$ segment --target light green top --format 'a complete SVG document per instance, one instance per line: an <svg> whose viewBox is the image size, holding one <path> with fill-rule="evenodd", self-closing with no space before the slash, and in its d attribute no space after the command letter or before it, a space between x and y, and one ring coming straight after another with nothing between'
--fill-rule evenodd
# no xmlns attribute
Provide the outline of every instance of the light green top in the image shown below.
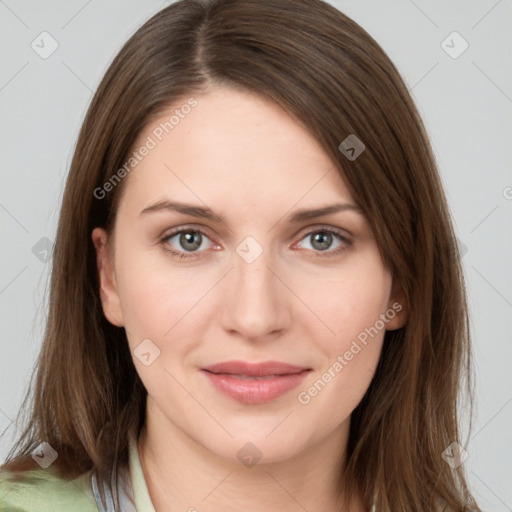
<svg viewBox="0 0 512 512"><path fill-rule="evenodd" d="M21 473L16 473L4 470L0 472L0 512L99 512L93 493L91 481L91 472L85 473L76 479L68 480L58 477L50 466L46 469L42 468ZM140 462L136 440L131 437L129 445L129 470L136 508L136 512L155 512L149 494Z"/></svg>

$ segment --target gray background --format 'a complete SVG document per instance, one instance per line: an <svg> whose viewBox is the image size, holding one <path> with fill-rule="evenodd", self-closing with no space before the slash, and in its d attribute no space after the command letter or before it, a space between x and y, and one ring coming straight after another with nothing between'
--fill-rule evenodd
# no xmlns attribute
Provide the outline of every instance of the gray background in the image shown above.
<svg viewBox="0 0 512 512"><path fill-rule="evenodd" d="M475 493L485 511L512 511L512 392L511 359L512 277L512 123L512 4L511 0L453 1L400 0L346 1L331 2L365 28L383 47L403 75L423 117L435 151L463 252L472 319L476 376L476 420L469 440L466 468ZM93 92L114 55L135 29L166 3L148 0L68 1L0 0L1 65L0 70L0 173L0 220L2 247L0 255L0 391L0 431L9 428L0 445L0 457L3 461L17 426L13 423L41 341L49 265L45 251L54 239L62 190L79 127ZM455 59L443 49L442 42L456 30L470 46ZM34 40L40 52L50 48L50 39L41 40L44 30L59 43L56 51L45 60L30 47ZM462 48L462 41L449 37L443 48L456 53Z"/></svg>

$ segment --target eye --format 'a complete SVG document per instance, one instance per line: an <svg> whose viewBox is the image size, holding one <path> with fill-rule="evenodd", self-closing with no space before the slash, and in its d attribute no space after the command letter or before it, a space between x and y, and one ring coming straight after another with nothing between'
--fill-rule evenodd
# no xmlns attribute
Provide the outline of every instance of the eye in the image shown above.
<svg viewBox="0 0 512 512"><path fill-rule="evenodd" d="M300 247L319 253L326 253L319 256L331 256L339 254L352 244L350 240L337 231L331 228L318 228L317 230L311 231L304 236L299 243ZM306 239L307 243L303 242Z"/></svg>
<svg viewBox="0 0 512 512"><path fill-rule="evenodd" d="M209 248L215 249L221 247L212 242L203 230L196 228L181 227L167 234L161 239L161 243L165 250L169 252L172 256L182 260L188 258L199 257L199 253ZM315 252L317 256L336 256L352 245L349 239L333 228L318 228L313 231L306 233L298 244L300 248Z"/></svg>
<svg viewBox="0 0 512 512"><path fill-rule="evenodd" d="M208 248L213 244L204 231L196 228L180 228L167 234L162 238L161 242L165 250L169 251L172 255L182 259L191 257L195 257L197 253Z"/></svg>

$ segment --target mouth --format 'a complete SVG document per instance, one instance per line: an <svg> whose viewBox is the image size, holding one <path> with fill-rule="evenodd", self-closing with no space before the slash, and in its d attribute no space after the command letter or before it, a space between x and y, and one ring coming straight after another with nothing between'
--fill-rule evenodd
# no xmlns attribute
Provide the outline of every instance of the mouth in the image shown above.
<svg viewBox="0 0 512 512"><path fill-rule="evenodd" d="M241 361L231 361L217 364L201 369L217 391L241 403L249 405L263 404L276 399L298 386L312 369L275 361L271 361L260 363L249 363Z"/></svg>

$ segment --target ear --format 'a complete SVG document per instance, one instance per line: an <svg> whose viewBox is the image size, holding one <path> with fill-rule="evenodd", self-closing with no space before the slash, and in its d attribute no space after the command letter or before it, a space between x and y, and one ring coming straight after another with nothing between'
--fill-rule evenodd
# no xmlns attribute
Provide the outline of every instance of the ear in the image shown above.
<svg viewBox="0 0 512 512"><path fill-rule="evenodd" d="M406 323L409 315L408 308L407 299L402 286L397 280L393 279L393 283L388 306L389 315L387 314L389 320L386 325L386 330L395 330L403 327ZM395 312L394 316L391 312Z"/></svg>
<svg viewBox="0 0 512 512"><path fill-rule="evenodd" d="M102 228L95 228L92 232L92 239L95 247L99 284L100 299L101 299L103 311L109 322L121 328L124 324L120 301L116 284L115 273L107 245L108 237L106 231Z"/></svg>

